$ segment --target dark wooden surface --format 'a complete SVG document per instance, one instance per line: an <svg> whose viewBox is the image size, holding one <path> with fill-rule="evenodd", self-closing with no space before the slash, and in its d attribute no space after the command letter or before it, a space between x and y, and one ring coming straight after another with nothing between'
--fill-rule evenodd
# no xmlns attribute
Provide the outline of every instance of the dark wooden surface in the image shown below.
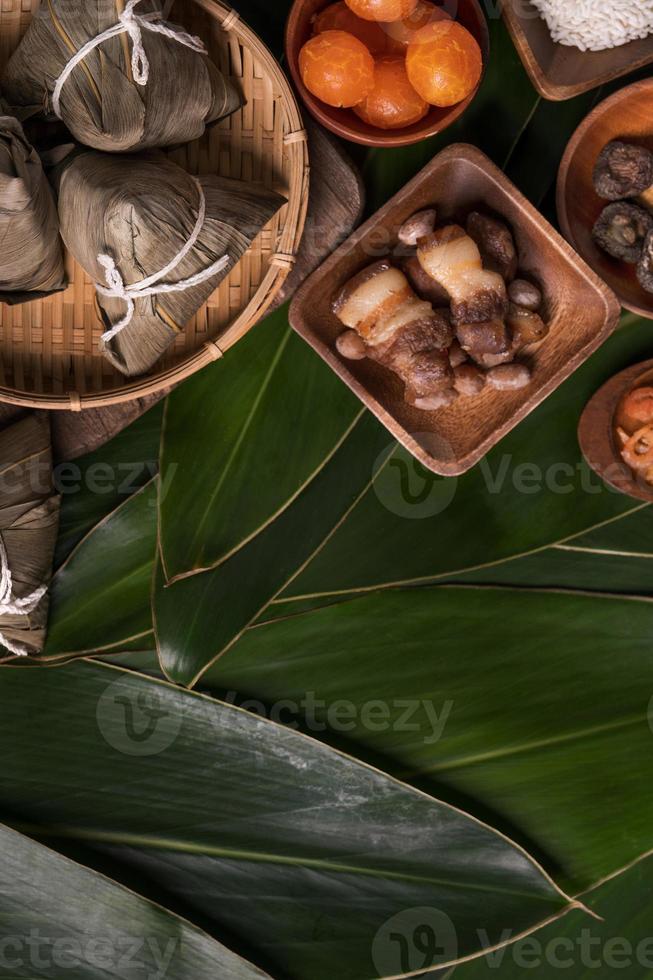
<svg viewBox="0 0 653 980"><path fill-rule="evenodd" d="M360 221L364 205L363 187L359 173L340 144L311 121L307 121L311 167L311 180L309 208L304 236L296 265L275 303L275 307L287 301L311 272L347 237ZM65 411L51 413L55 459L60 460L72 459L91 451L110 439L162 398L165 392L154 396L107 408L76 413ZM25 410L0 402L0 425L26 414Z"/></svg>

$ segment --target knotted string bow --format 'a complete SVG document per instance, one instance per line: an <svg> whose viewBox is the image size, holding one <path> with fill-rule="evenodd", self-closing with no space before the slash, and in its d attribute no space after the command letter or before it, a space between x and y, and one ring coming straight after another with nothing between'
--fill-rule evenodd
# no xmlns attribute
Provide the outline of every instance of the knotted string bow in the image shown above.
<svg viewBox="0 0 653 980"><path fill-rule="evenodd" d="M13 581L4 540L0 533L0 616L7 615L29 615L36 608L47 591L47 585L41 586L28 595L17 599L13 595ZM19 657L29 656L30 650L22 644L15 643L8 638L0 631L0 643L11 653Z"/></svg>
<svg viewBox="0 0 653 980"><path fill-rule="evenodd" d="M61 118L60 100L64 85L75 68L85 59L88 54L107 40L125 33L129 35L132 43L132 57L131 62L134 81L140 86L145 86L149 79L150 64L143 46L143 30L166 36L199 53L208 54L205 46L200 38L174 28L162 21L161 11L143 15L136 14L135 9L143 0L129 0L117 23L82 46L66 65L55 84L52 97L52 108L57 117Z"/></svg>
<svg viewBox="0 0 653 980"><path fill-rule="evenodd" d="M206 201L203 189L199 181L193 178L199 192L199 205L197 221L190 237L178 254L160 271L136 283L127 286L112 256L105 254L98 254L98 261L105 271L106 287L96 283L96 290L103 296L122 299L127 304L127 312L111 329L102 335L102 339L106 344L131 323L135 310L135 301L140 298L160 294L180 292L201 284L221 272L228 266L230 259L226 254L203 270L186 279L172 283L161 283L163 279L179 265L195 246L203 227L206 214Z"/></svg>

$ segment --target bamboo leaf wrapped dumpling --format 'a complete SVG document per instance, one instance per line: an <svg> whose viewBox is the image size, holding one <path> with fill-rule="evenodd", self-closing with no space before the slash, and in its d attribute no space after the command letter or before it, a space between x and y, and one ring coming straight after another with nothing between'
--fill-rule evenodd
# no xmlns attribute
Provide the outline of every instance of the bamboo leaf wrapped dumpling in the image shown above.
<svg viewBox="0 0 653 980"><path fill-rule="evenodd" d="M39 655L45 644L49 601L48 592L59 525L60 497L55 493L49 418L45 412L29 415L0 431L0 659Z"/></svg>
<svg viewBox="0 0 653 980"><path fill-rule="evenodd" d="M149 370L176 339L182 329L206 301L286 200L278 194L257 186L212 175L195 178L158 151L132 156L116 156L85 150L62 164L57 175L61 234L70 252L96 283L98 303L106 329L100 345L105 356L122 374L133 377Z"/></svg>
<svg viewBox="0 0 653 980"><path fill-rule="evenodd" d="M38 155L26 138L20 123L10 115L3 114L5 107L0 104L0 300L12 304L29 301L63 289L66 283L57 212L51 189L46 178Z"/></svg>
<svg viewBox="0 0 653 980"><path fill-rule="evenodd" d="M1 83L7 100L21 118L44 111L48 118L59 117L82 144L112 152L125 152L186 142L201 137L207 124L225 117L243 105L242 95L208 58L201 40L162 20L162 0L44 0L5 70Z"/></svg>

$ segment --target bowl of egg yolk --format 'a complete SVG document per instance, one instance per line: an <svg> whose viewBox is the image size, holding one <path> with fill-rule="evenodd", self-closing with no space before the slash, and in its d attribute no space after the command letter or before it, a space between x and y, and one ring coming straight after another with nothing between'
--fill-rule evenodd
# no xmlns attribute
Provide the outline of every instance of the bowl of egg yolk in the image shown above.
<svg viewBox="0 0 653 980"><path fill-rule="evenodd" d="M466 110L479 89L489 57L489 33L479 0L323 0L295 0L286 25L286 58L298 93L313 116L336 135L360 144L377 147L407 146L442 132Z"/></svg>

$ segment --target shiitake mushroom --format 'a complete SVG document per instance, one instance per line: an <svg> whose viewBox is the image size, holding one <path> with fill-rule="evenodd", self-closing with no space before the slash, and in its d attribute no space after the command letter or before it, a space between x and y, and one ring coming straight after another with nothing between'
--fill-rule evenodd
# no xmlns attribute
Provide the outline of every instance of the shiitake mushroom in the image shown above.
<svg viewBox="0 0 653 980"><path fill-rule="evenodd" d="M483 355L502 355L508 353L511 348L511 337L507 324L502 320L496 319L491 321L461 324L456 327L457 338L463 351L467 352L474 360Z"/></svg>
<svg viewBox="0 0 653 980"><path fill-rule="evenodd" d="M621 201L606 206L593 229L593 238L600 247L611 256L634 265L639 262L647 235L653 230L653 215L637 205Z"/></svg>
<svg viewBox="0 0 653 980"><path fill-rule="evenodd" d="M511 230L506 223L496 218L474 211L469 214L466 224L467 233L477 245L483 259L484 266L488 269L499 274L508 283L514 279L517 273L519 261L515 241Z"/></svg>
<svg viewBox="0 0 653 980"><path fill-rule="evenodd" d="M593 177L595 190L599 196L607 200L615 201L640 195L653 188L653 153L644 147L619 141L613 141L606 145L599 156L595 168Z"/></svg>
<svg viewBox="0 0 653 980"><path fill-rule="evenodd" d="M637 277L639 282L645 291L653 294L653 230L648 233L645 240L640 259L637 268Z"/></svg>

